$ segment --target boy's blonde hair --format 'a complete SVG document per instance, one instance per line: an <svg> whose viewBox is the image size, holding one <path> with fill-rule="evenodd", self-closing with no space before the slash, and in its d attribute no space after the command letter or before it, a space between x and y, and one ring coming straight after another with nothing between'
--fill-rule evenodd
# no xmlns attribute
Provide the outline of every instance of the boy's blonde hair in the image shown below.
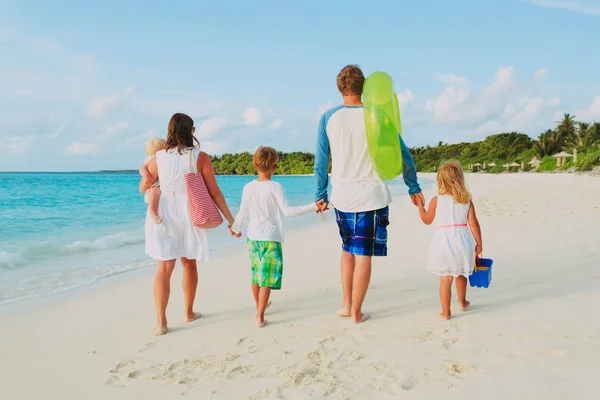
<svg viewBox="0 0 600 400"><path fill-rule="evenodd" d="M454 161L450 161L443 164L439 169L437 174L438 186L438 194L443 195L445 194L453 196L455 203L469 203L471 200L471 195L466 187L463 169L459 163Z"/></svg>
<svg viewBox="0 0 600 400"><path fill-rule="evenodd" d="M146 144L146 151L147 155L154 155L159 151L165 149L166 149L166 140L161 138L149 138Z"/></svg>
<svg viewBox="0 0 600 400"><path fill-rule="evenodd" d="M266 147L260 146L256 151L253 157L254 166L258 172L268 173L273 171L276 167L279 160L279 156L277 151L271 147Z"/></svg>

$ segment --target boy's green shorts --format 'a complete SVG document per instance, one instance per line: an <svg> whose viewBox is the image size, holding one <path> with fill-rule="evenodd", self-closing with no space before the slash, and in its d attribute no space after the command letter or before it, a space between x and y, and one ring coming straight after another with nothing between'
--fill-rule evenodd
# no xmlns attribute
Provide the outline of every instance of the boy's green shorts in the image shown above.
<svg viewBox="0 0 600 400"><path fill-rule="evenodd" d="M255 241L248 239L248 246L252 267L252 284L256 284L262 287L268 287L275 290L281 289L283 264L282 246L280 242L268 241Z"/></svg>

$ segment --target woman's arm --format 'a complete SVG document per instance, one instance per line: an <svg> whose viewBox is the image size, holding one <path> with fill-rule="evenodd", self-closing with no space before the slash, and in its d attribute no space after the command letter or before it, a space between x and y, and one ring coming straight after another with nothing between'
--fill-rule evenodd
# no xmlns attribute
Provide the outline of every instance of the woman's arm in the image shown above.
<svg viewBox="0 0 600 400"><path fill-rule="evenodd" d="M279 207L282 213L287 217L294 217L299 216L306 213L313 212L319 210L317 203L312 203L308 205L302 206L290 206L281 185L276 184L274 187L274 194Z"/></svg>
<svg viewBox="0 0 600 400"><path fill-rule="evenodd" d="M428 211L426 209L423 200L419 198L417 199L418 203L419 212L422 222L426 224L426 225L430 225L434 220L436 211L437 203L437 195L431 199Z"/></svg>
<svg viewBox="0 0 600 400"><path fill-rule="evenodd" d="M155 157L150 162L147 166L147 170L148 174L142 174L142 178L140 182L139 189L140 193L145 193L151 186L155 182L158 177L158 169ZM140 173L142 172L140 169Z"/></svg>
<svg viewBox="0 0 600 400"><path fill-rule="evenodd" d="M210 195L217 206L228 222L230 228L234 223L234 219L229 209L225 199L217 183L212 163L208 155L204 152L200 152L197 163L198 170L202 175Z"/></svg>
<svg viewBox="0 0 600 400"><path fill-rule="evenodd" d="M241 231L247 220L249 216L249 212L250 210L248 189L245 187L242 194L242 199L239 211L235 218L235 220L230 229L236 236L241 234Z"/></svg>
<svg viewBox="0 0 600 400"><path fill-rule="evenodd" d="M480 226L477 218L475 208L472 201L468 213L468 223L471 231L476 242L476 254L482 254L482 238Z"/></svg>

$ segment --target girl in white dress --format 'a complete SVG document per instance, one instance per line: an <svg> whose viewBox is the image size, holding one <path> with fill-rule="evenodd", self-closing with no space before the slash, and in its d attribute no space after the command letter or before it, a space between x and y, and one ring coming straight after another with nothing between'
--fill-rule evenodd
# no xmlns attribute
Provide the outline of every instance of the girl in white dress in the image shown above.
<svg viewBox="0 0 600 400"><path fill-rule="evenodd" d="M437 174L438 190L438 196L432 198L427 211L422 200L418 204L421 219L426 225L435 224L435 231L429 249L427 269L440 277L440 288L439 292L442 309L441 317L445 319L451 319L450 305L451 301L452 283L455 277L459 305L462 311L466 311L471 303L466 300L467 278L474 272L475 256L482 252L482 241L480 227L471 197L466 187L463 170L460 164L455 162L447 162L441 166Z"/></svg>
<svg viewBox="0 0 600 400"><path fill-rule="evenodd" d="M169 123L166 149L157 152L155 157L147 166L150 177L143 177L140 183L140 192L145 193L158 178L160 182L161 192L158 208L159 214L163 220L161 224L156 224L148 211L145 226L145 252L159 262L154 287L154 293L157 316L156 335L164 335L167 331L167 322L166 311L170 293L170 278L175 266L176 260L180 258L183 269L183 286L185 307L184 316L186 322L194 321L202 315L193 309L198 281L197 262L207 261L209 257L209 249L206 231L193 225L189 213L184 175L192 171L189 164L189 152L193 152L199 143L194 136L195 129L193 119L183 113L174 114ZM216 180L211 160L205 152L199 152L197 159L197 170L201 173L211 197L231 227L234 220Z"/></svg>

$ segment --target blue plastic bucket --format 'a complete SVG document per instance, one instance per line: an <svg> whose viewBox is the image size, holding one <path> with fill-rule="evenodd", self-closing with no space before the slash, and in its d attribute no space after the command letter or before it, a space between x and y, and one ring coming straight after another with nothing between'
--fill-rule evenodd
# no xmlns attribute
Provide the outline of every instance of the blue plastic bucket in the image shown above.
<svg viewBox="0 0 600 400"><path fill-rule="evenodd" d="M471 287L475 287L488 288L491 282L492 278L492 270L493 260L488 258L479 258L476 264L473 274L469 276L469 282Z"/></svg>

